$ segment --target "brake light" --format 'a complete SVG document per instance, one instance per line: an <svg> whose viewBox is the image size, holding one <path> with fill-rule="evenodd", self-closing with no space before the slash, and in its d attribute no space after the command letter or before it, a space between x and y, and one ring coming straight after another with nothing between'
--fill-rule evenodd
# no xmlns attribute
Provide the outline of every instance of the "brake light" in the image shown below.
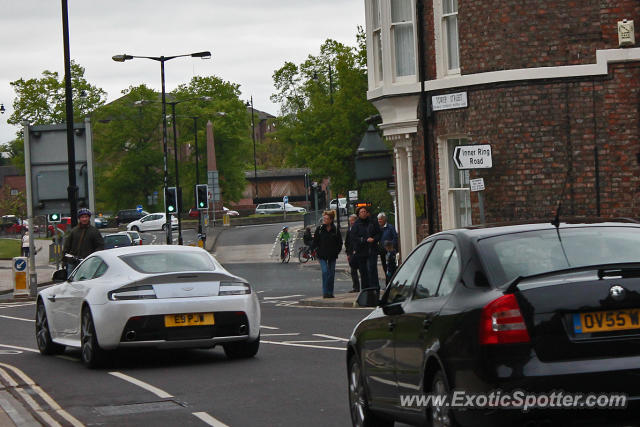
<svg viewBox="0 0 640 427"><path fill-rule="evenodd" d="M514 294L509 294L498 298L486 305L482 310L479 335L480 344L484 345L501 344L530 342L530 338L526 328L525 322Z"/></svg>

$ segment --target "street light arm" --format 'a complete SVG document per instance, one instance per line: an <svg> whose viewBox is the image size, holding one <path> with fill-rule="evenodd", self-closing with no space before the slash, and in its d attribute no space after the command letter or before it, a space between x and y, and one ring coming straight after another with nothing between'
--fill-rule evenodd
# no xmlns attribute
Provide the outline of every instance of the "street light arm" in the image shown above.
<svg viewBox="0 0 640 427"><path fill-rule="evenodd" d="M162 62L165 62L172 59L180 57L188 57L186 56L195 57L199 57L203 59L211 59L211 52L207 51L200 52L180 55L155 57L151 56L137 56L125 54L112 56L112 59L117 62L123 62L136 58L140 58L149 59Z"/></svg>

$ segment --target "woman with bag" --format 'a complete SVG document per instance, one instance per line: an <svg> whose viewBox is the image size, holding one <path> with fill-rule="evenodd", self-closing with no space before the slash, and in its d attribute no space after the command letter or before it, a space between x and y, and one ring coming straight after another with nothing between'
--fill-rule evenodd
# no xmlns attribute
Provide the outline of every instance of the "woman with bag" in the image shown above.
<svg viewBox="0 0 640 427"><path fill-rule="evenodd" d="M319 260L322 272L322 276L323 298L333 298L336 260L343 244L342 237L334 223L335 211L325 211L323 214L323 224L316 228L313 239L313 246L317 251L317 256Z"/></svg>

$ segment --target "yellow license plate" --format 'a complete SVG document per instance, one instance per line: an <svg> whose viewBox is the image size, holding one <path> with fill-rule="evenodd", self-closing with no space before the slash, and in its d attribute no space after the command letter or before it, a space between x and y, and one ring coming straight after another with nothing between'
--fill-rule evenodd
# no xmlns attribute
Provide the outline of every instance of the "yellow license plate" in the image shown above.
<svg viewBox="0 0 640 427"><path fill-rule="evenodd" d="M623 309L619 310L602 311L573 314L574 322L574 333L584 333L601 332L622 330L635 329L640 329L640 309Z"/></svg>
<svg viewBox="0 0 640 427"><path fill-rule="evenodd" d="M165 327L197 326L206 325L213 325L215 322L213 313L186 313L184 314L177 314L165 315Z"/></svg>

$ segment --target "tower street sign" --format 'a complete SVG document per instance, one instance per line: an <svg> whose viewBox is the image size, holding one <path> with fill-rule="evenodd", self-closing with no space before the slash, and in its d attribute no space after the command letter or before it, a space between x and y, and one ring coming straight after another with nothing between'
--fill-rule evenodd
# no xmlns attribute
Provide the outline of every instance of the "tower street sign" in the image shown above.
<svg viewBox="0 0 640 427"><path fill-rule="evenodd" d="M492 166L491 146L487 144L485 145L480 145L458 146L455 147L453 155L453 160L458 169L468 169L491 168Z"/></svg>

